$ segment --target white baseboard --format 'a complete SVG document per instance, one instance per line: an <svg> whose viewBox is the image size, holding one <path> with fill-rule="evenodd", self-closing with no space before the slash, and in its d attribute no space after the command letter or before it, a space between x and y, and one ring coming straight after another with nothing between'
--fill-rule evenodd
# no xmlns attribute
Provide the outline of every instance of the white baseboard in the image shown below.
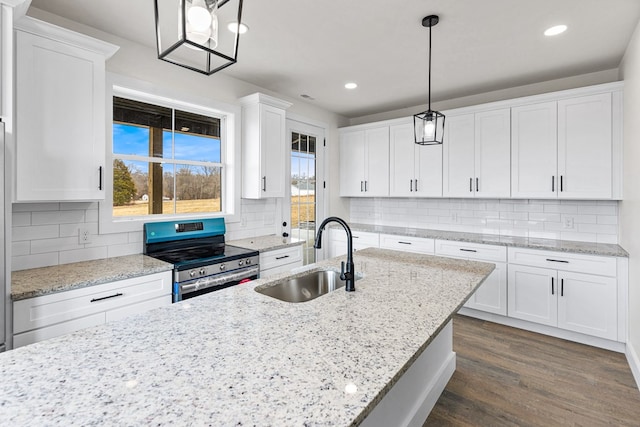
<svg viewBox="0 0 640 427"><path fill-rule="evenodd" d="M638 389L640 389L640 357L631 343L627 341L625 354Z"/></svg>

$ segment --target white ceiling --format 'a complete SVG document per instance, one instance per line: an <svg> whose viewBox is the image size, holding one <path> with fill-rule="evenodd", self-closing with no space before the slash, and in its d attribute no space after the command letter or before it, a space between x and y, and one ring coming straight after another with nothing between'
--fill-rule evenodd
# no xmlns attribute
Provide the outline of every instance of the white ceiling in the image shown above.
<svg viewBox="0 0 640 427"><path fill-rule="evenodd" d="M430 14L439 14L440 22L433 30L432 100L437 101L594 72L617 68L640 17L640 0L309 0L244 0L243 20L251 30L241 37L238 62L221 72L293 98L306 94L314 98L313 104L347 117L354 117L425 104L427 97L427 58L428 30L421 25L422 18ZM155 48L153 0L32 0L32 6L130 40ZM545 29L560 22L569 26L565 34L552 38L542 36ZM360 86L349 92L342 86L349 81L356 81Z"/></svg>

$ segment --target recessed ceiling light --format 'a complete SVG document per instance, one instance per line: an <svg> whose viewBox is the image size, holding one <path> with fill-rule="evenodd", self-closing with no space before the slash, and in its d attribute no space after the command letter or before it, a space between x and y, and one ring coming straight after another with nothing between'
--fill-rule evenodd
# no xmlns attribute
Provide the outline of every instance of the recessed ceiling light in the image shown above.
<svg viewBox="0 0 640 427"><path fill-rule="evenodd" d="M239 34L244 34L248 31L249 27L246 24L240 23L239 26L237 22L230 22L227 27L229 31L235 33L239 32Z"/></svg>
<svg viewBox="0 0 640 427"><path fill-rule="evenodd" d="M564 25L559 25L548 28L544 33L545 36L553 36L558 35L566 31L568 26Z"/></svg>
<svg viewBox="0 0 640 427"><path fill-rule="evenodd" d="M347 83L343 86L347 89L354 89L358 87L358 85L357 84L353 82L348 82L350 83Z"/></svg>

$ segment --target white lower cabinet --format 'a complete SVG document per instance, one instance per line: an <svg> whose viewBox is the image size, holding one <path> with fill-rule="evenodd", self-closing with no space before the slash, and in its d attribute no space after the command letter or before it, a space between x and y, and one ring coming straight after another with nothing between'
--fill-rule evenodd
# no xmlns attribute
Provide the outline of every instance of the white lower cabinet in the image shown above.
<svg viewBox="0 0 640 427"><path fill-rule="evenodd" d="M494 271L485 279L485 281L476 291L465 304L464 307L505 316L507 315L507 248L503 246L490 245L440 240L436 240L435 251L436 255L478 261L494 263L496 267Z"/></svg>
<svg viewBox="0 0 640 427"><path fill-rule="evenodd" d="M171 304L171 294L172 272L168 271L129 279L16 301L13 304L13 344L15 348L90 327L100 325L106 322L119 319L155 308Z"/></svg>
<svg viewBox="0 0 640 427"><path fill-rule="evenodd" d="M509 248L510 263L508 269L508 316L515 318L602 338L613 340L618 340L618 284L614 258ZM519 265L511 262L528 258L531 264L548 264L545 266Z"/></svg>
<svg viewBox="0 0 640 427"><path fill-rule="evenodd" d="M332 257L341 256L347 254L347 236L345 232L342 228L331 228L329 231L329 256ZM352 231L353 243L353 252L370 247L379 248L379 234L375 233L358 231Z"/></svg>
<svg viewBox="0 0 640 427"><path fill-rule="evenodd" d="M302 244L290 247L262 252L260 254L260 278L265 278L277 274L289 271L294 268L299 267L303 265L302 248Z"/></svg>
<svg viewBox="0 0 640 427"><path fill-rule="evenodd" d="M379 247L385 249L397 250L411 252L429 254L434 254L434 246L435 242L434 239L409 236L404 236L380 234L379 239Z"/></svg>

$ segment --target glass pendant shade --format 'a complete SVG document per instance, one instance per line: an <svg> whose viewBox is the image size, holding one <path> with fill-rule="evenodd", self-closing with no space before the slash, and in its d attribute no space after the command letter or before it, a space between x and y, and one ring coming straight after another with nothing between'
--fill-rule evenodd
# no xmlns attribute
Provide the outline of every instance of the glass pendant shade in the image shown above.
<svg viewBox="0 0 640 427"><path fill-rule="evenodd" d="M157 46L159 59L205 74L210 75L227 67L237 62L239 34L229 31L219 32L219 22L241 22L243 0L154 0Z"/></svg>
<svg viewBox="0 0 640 427"><path fill-rule="evenodd" d="M415 144L428 145L443 144L445 117L442 113L436 111L428 110L415 115L414 116L414 126Z"/></svg>

